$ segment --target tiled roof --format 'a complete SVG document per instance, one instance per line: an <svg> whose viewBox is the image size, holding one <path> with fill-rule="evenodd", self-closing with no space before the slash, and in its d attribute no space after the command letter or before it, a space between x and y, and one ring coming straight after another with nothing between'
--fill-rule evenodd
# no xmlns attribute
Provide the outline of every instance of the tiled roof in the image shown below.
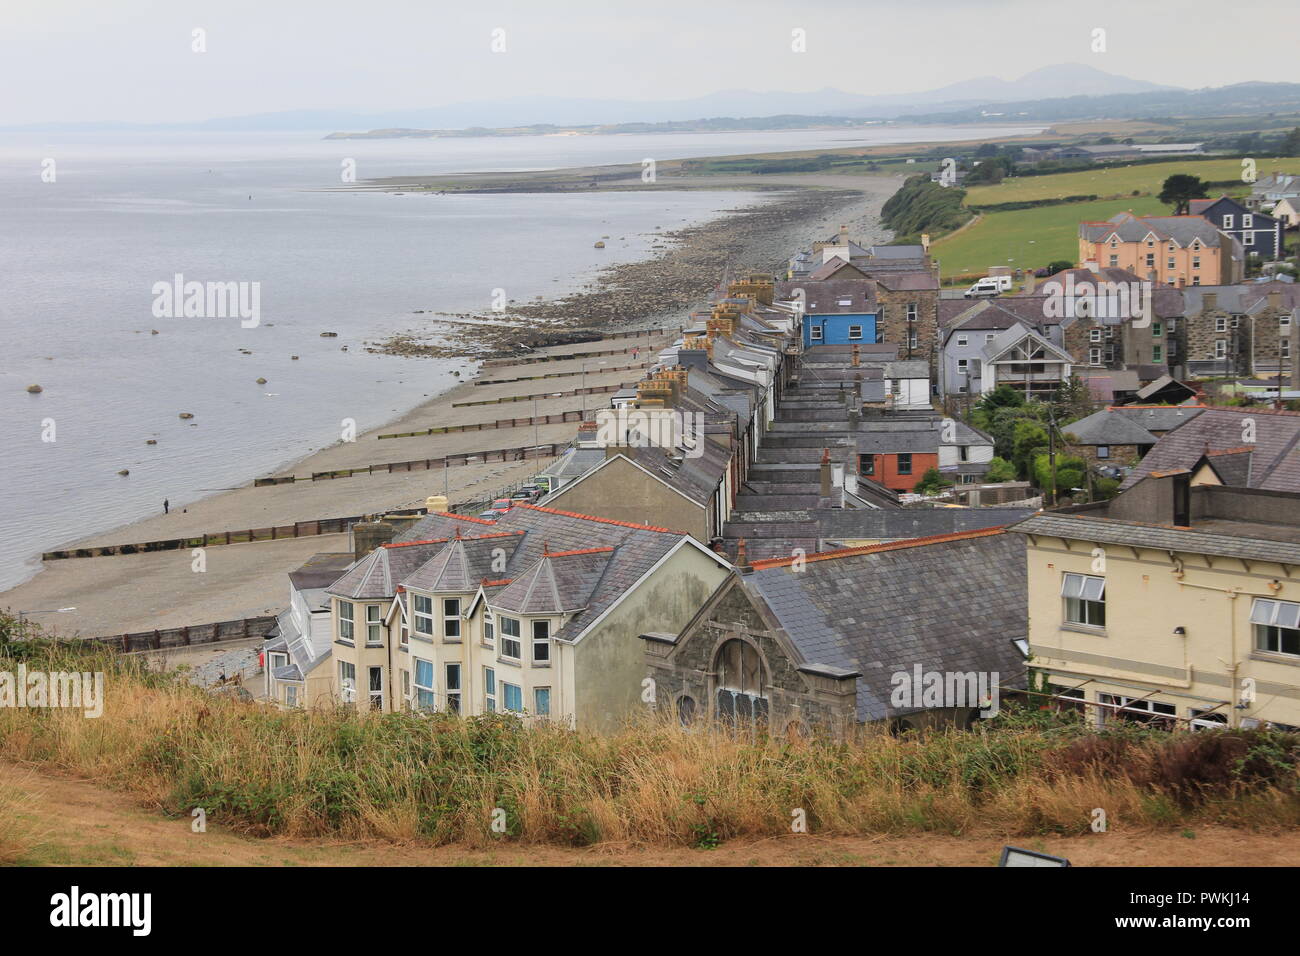
<svg viewBox="0 0 1300 956"><path fill-rule="evenodd" d="M1023 686L1024 659L1012 641L1027 639L1027 594L1025 548L1019 536L989 531L860 550L814 559L798 570L780 564L762 568L740 578L746 588L767 606L806 663L858 673L856 709L859 721L876 720L921 709L917 706L897 711L889 705L894 673L911 674L917 664L926 672L998 672L1001 686Z"/></svg>
<svg viewBox="0 0 1300 956"><path fill-rule="evenodd" d="M1104 409L1062 427L1062 433L1075 436L1076 443L1086 445L1154 445L1157 440L1149 431L1115 409Z"/></svg>
<svg viewBox="0 0 1300 956"><path fill-rule="evenodd" d="M357 562L327 589L327 593L353 600L379 600L392 597L396 592L397 585L439 551L448 540L444 538L409 542L399 547L384 546L376 548Z"/></svg>
<svg viewBox="0 0 1300 956"><path fill-rule="evenodd" d="M473 538L457 538L450 541L432 557L401 582L403 586L431 592L445 592L462 593L475 591L479 583L493 574L493 565L503 566L520 542L523 532L499 532Z"/></svg>
<svg viewBox="0 0 1300 956"><path fill-rule="evenodd" d="M560 614L585 609L615 551L613 546L545 554L527 571L491 599L492 606L524 614Z"/></svg>
<svg viewBox="0 0 1300 956"><path fill-rule="evenodd" d="M1206 452L1236 449L1248 444L1253 448L1246 487L1284 491L1300 491L1300 413L1257 408L1229 408L1212 407L1202 410L1200 414L1162 436L1121 485L1121 489L1126 489L1151 472L1193 467ZM1246 441L1253 429L1254 443ZM1240 476L1240 468L1233 473Z"/></svg>
<svg viewBox="0 0 1300 956"><path fill-rule="evenodd" d="M1241 536L1167 525L1140 523L1086 515L1044 512L1031 516L1008 530L1026 534L1051 536L1089 542L1151 548L1164 551L1185 552L1295 564L1300 563L1300 543Z"/></svg>
<svg viewBox="0 0 1300 956"><path fill-rule="evenodd" d="M1124 242L1139 242L1152 233L1158 241L1172 240L1182 247L1187 247L1196 239L1200 239L1203 244L1210 247L1218 247L1228 239L1208 220L1201 216L1160 216L1138 217L1124 211L1104 222L1083 222L1080 226L1080 235L1089 241L1100 242L1115 234Z"/></svg>

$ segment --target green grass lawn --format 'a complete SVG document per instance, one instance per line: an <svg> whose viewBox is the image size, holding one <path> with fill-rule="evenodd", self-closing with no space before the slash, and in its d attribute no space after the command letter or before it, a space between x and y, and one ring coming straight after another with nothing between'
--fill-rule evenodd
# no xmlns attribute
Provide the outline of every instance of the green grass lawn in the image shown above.
<svg viewBox="0 0 1300 956"><path fill-rule="evenodd" d="M1119 212L1129 210L1138 216L1168 213L1168 208L1153 197L1134 197L1117 200L1103 200L988 214L979 222L955 234L936 241L932 247L932 255L940 260L942 276L986 272L990 266L1005 265L1014 268L1039 268L1055 260L1076 261L1078 253L1078 225L1084 220L1105 220Z"/></svg>
<svg viewBox="0 0 1300 956"><path fill-rule="evenodd" d="M967 191L966 204L972 206L1065 197L1073 195L1128 196L1136 189L1144 193L1158 194L1165 179L1172 175L1182 173L1194 175L1205 181L1221 181L1240 178L1242 172L1241 159L1234 158L1196 161L1184 159L1152 164L1076 171L1050 175L1010 178L998 185L970 187ZM1294 171L1300 164L1300 159L1275 159L1262 157L1257 160L1257 177L1262 178L1272 172L1275 161L1281 171ZM1243 182L1239 189L1229 190L1230 195L1249 192L1248 184Z"/></svg>

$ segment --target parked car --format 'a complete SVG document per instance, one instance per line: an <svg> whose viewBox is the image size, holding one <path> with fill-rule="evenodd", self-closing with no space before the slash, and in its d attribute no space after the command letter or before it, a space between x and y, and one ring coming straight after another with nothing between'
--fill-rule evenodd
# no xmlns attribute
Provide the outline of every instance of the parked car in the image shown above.
<svg viewBox="0 0 1300 956"><path fill-rule="evenodd" d="M477 515L478 519L495 520L503 513L495 510L485 510Z"/></svg>
<svg viewBox="0 0 1300 956"><path fill-rule="evenodd" d="M492 509L504 513L514 506L514 501L510 498L501 498L493 501L492 504Z"/></svg>
<svg viewBox="0 0 1300 956"><path fill-rule="evenodd" d="M531 502L536 497L534 493L526 491L521 489L521 490L515 492L510 496L512 501L521 502Z"/></svg>

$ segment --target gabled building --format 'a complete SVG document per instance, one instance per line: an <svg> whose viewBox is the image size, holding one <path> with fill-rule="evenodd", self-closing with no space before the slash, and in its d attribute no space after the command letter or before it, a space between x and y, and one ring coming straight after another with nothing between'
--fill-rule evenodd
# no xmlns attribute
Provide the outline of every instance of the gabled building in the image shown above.
<svg viewBox="0 0 1300 956"><path fill-rule="evenodd" d="M1284 225L1281 221L1265 213L1250 209L1235 200L1224 195L1214 199L1192 199L1189 205L1189 214L1202 216L1214 224L1216 228L1240 242L1246 254L1260 256L1269 261L1282 258L1284 249L1283 240Z"/></svg>
<svg viewBox="0 0 1300 956"><path fill-rule="evenodd" d="M1058 702L1084 708L1098 722L1116 719L1194 727L1253 726L1265 724L1300 730L1300 494L1221 485L1195 484L1188 468L1145 472L1114 500L1035 514L1009 529L1024 537L1027 551L1030 665L1045 673ZM1204 422L1215 410L1208 410L1191 423Z"/></svg>
<svg viewBox="0 0 1300 956"><path fill-rule="evenodd" d="M693 619L680 631L642 630L646 665L655 687L655 707L685 725L710 721L739 726L762 725L775 734L822 732L844 737L860 724L886 722L892 730L938 726L971 727L990 696L1024 685L1024 643L1027 637L1023 542L996 528L813 555L752 562L742 557L735 572L728 575ZM911 691L922 675L937 675L940 686L969 688L969 693L925 695Z"/></svg>
<svg viewBox="0 0 1300 956"><path fill-rule="evenodd" d="M984 395L1002 385L1010 386L1023 394L1026 398L1051 396L1070 378L1074 360L1070 354L1027 326L1018 322L984 343L975 375L958 359L956 373L964 380L969 376L971 393Z"/></svg>
<svg viewBox="0 0 1300 956"><path fill-rule="evenodd" d="M1279 201L1300 199L1300 175L1275 172L1257 180L1252 186L1250 195L1245 201L1246 206L1251 210L1267 212L1272 211L1276 214L1276 207Z"/></svg>
<svg viewBox="0 0 1300 956"><path fill-rule="evenodd" d="M1085 267L1115 267L1128 270L1147 280L1178 287L1240 283L1244 275L1245 258L1241 242L1221 232L1206 218L1196 215L1139 217L1123 211L1107 221L1081 223L1079 233L1079 263Z"/></svg>

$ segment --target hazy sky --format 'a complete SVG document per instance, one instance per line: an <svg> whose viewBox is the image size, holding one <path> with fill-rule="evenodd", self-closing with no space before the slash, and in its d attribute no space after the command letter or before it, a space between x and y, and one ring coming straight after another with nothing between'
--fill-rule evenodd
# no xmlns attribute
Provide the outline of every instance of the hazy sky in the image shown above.
<svg viewBox="0 0 1300 956"><path fill-rule="evenodd" d="M426 0L2 0L0 9L0 125L48 121L184 121L301 108L382 110L527 95L644 99L685 98L726 89L809 91L830 87L861 93L909 93L992 73L1009 80L1044 65L1075 61L1138 79L1193 88L1247 81L1300 81L1293 39L1300 34L1300 3L1295 0L1075 0L800 0L709 0L634 2L583 0ZM807 53L791 52L791 30L806 30ZM1092 30L1107 30L1107 52L1091 52ZM496 27L505 30L506 53L493 53L489 47ZM206 53L191 52L193 29L206 30Z"/></svg>

